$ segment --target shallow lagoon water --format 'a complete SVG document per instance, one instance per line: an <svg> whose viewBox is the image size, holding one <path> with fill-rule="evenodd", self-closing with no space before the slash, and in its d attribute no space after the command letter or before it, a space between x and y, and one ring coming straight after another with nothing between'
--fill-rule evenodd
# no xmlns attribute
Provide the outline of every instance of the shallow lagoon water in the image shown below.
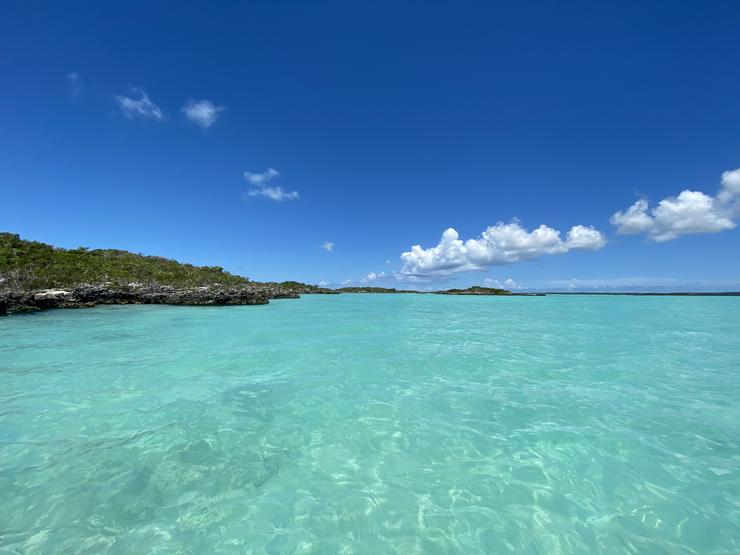
<svg viewBox="0 0 740 555"><path fill-rule="evenodd" d="M0 553L485 553L591 554L596 553L740 553L740 298L618 297L563 296L494 298L399 295L341 295L274 301L269 306L224 308L141 306L64 310L0 319Z"/></svg>

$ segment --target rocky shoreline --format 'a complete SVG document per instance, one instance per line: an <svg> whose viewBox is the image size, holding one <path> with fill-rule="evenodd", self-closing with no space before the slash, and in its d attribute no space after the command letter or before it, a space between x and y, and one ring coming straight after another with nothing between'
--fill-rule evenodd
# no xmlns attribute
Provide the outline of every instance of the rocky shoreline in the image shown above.
<svg viewBox="0 0 740 555"><path fill-rule="evenodd" d="M0 315L34 312L41 310L57 308L87 308L102 304L155 304L201 306L256 305L267 304L270 299L299 298L299 291L273 286L260 285L185 287L181 288L164 285L146 285L142 284L118 285L93 285L86 284L68 288L29 290L8 289L0 291Z"/></svg>

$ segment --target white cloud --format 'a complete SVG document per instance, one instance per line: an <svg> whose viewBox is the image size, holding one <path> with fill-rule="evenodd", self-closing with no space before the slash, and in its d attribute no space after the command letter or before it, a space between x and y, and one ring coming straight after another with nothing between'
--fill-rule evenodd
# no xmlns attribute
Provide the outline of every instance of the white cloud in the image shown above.
<svg viewBox="0 0 740 555"><path fill-rule="evenodd" d="M244 178L252 185L258 186L266 183L277 177L280 175L278 171L272 168L268 168L265 172L262 173L244 172Z"/></svg>
<svg viewBox="0 0 740 555"><path fill-rule="evenodd" d="M564 244L565 250L598 250L606 244L606 239L603 234L594 228L581 225L575 225L569 230Z"/></svg>
<svg viewBox="0 0 740 555"><path fill-rule="evenodd" d="M573 290L604 290L655 289L674 286L681 282L673 278L647 277L616 277L614 278L572 278L568 280L550 280L542 285L546 288L562 289L567 288Z"/></svg>
<svg viewBox="0 0 740 555"><path fill-rule="evenodd" d="M656 292L687 291L731 291L738 290L739 285L738 281L713 280L688 281L683 279L667 277L637 277L630 277L576 278L555 280L542 280L529 284L528 290L545 291L559 291L563 290L582 291L610 291L615 292L619 291Z"/></svg>
<svg viewBox="0 0 740 555"><path fill-rule="evenodd" d="M512 278L507 278L504 282L504 286L509 289L521 289L521 285L520 287Z"/></svg>
<svg viewBox="0 0 740 555"><path fill-rule="evenodd" d="M385 272L381 272L377 273L373 272L369 272L366 277L361 279L360 282L363 283L373 282L377 280L386 276Z"/></svg>
<svg viewBox="0 0 740 555"><path fill-rule="evenodd" d="M331 284L330 283L330 282L325 281L321 281L317 284L321 287L326 287Z"/></svg>
<svg viewBox="0 0 740 555"><path fill-rule="evenodd" d="M256 196L264 196L273 200L280 202L288 200L294 200L299 198L299 194L297 191L287 192L280 186L271 186L265 187L248 191L248 195L253 197Z"/></svg>
<svg viewBox="0 0 740 555"><path fill-rule="evenodd" d="M619 226L618 233L623 234L632 234L646 232L653 226L653 220L646 212L648 207L648 203L646 199L641 199L636 202L624 212L619 211L610 218L610 223Z"/></svg>
<svg viewBox="0 0 740 555"><path fill-rule="evenodd" d="M327 241L323 243L322 248L328 252L333 252L334 244L333 242Z"/></svg>
<svg viewBox="0 0 740 555"><path fill-rule="evenodd" d="M684 234L701 233L713 233L728 229L734 228L735 224L716 206L713 198L701 192L684 190L675 198L667 198L660 201L657 207L653 211L655 229L651 231L653 238L657 241L667 241Z"/></svg>
<svg viewBox="0 0 740 555"><path fill-rule="evenodd" d="M160 108L153 102L142 88L131 87L131 90L137 98L119 95L115 95L114 97L122 114L128 118L140 117L152 119L160 121L164 120L164 115Z"/></svg>
<svg viewBox="0 0 740 555"><path fill-rule="evenodd" d="M724 204L732 205L733 214L737 215L740 211L738 209L738 202L740 199L740 168L737 169L723 172L721 179L721 187L717 197L718 201Z"/></svg>
<svg viewBox="0 0 740 555"><path fill-rule="evenodd" d="M347 278L341 282L342 285L346 285L345 286L350 284L353 283L353 280L349 278Z"/></svg>
<svg viewBox="0 0 740 555"><path fill-rule="evenodd" d="M218 106L208 100L190 100L181 108L181 112L190 120L204 129L210 127L218 118L220 113L226 109L224 106Z"/></svg>
<svg viewBox="0 0 740 555"><path fill-rule="evenodd" d="M675 239L683 235L713 233L735 228L737 224L734 220L740 213L740 169L722 173L720 190L714 198L700 191L684 190L675 197L668 197L661 200L655 208L650 209L647 201L641 198L625 211L618 211L610 218L610 223L617 226L617 234L629 234L646 233L649 239L656 242L663 242Z"/></svg>
<svg viewBox="0 0 740 555"><path fill-rule="evenodd" d="M393 272L393 275L397 281L404 283L411 283L415 284L422 283L430 281L428 277L420 277L415 275L405 274L401 272Z"/></svg>
<svg viewBox="0 0 740 555"><path fill-rule="evenodd" d="M74 98L78 97L82 91L84 87L81 81L81 78L79 74L75 72L71 72L66 74L66 78L70 86L70 95Z"/></svg>
<svg viewBox="0 0 740 555"><path fill-rule="evenodd" d="M508 278L501 282L497 279L486 278L484 281L484 285L488 287L497 288L501 288L511 290L522 289L522 287L518 284L511 278Z"/></svg>
<svg viewBox="0 0 740 555"><path fill-rule="evenodd" d="M437 246L425 249L418 245L413 246L410 251L402 253L401 257L404 263L401 273L406 276L427 277L447 275L458 272L480 270L493 265L502 265L534 259L545 254L560 254L573 250L598 250L606 244L606 238L594 228L579 225L572 227L568 232L565 240L561 239L559 231L543 225L530 232L514 221L507 224L501 223L488 227L477 239L459 240L457 231L452 228L446 230Z"/></svg>
<svg viewBox="0 0 740 555"><path fill-rule="evenodd" d="M267 186L267 183L280 175L278 171L272 168L269 168L263 173L244 172L244 177L248 183L257 187L249 190L247 194L251 197L258 196L263 196L279 202L289 200L294 200L299 198L299 193L296 191L286 191L280 186Z"/></svg>

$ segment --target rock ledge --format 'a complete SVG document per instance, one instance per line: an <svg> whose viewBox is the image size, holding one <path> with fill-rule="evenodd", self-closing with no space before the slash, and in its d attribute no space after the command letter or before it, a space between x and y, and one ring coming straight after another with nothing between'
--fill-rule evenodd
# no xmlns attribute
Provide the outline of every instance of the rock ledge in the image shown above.
<svg viewBox="0 0 740 555"><path fill-rule="evenodd" d="M300 298L298 293L278 287L260 285L188 287L182 288L163 285L130 284L125 286L108 284L102 285L83 284L75 287L37 290L24 290L10 289L0 290L0 315L27 312L53 308L86 308L101 304L156 304L202 306L251 305L267 304L270 299L287 298Z"/></svg>

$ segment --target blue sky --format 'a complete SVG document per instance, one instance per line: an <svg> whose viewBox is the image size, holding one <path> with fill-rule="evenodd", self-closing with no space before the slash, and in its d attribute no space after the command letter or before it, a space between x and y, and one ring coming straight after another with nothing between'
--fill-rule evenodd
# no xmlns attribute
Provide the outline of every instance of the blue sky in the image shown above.
<svg viewBox="0 0 740 555"><path fill-rule="evenodd" d="M5 2L0 29L0 229L61 246L116 247L201 264L216 264L257 280L290 279L337 284L347 281L406 287L506 283L526 288L740 289L740 171L740 92L740 2L420 2L81 3Z"/></svg>

